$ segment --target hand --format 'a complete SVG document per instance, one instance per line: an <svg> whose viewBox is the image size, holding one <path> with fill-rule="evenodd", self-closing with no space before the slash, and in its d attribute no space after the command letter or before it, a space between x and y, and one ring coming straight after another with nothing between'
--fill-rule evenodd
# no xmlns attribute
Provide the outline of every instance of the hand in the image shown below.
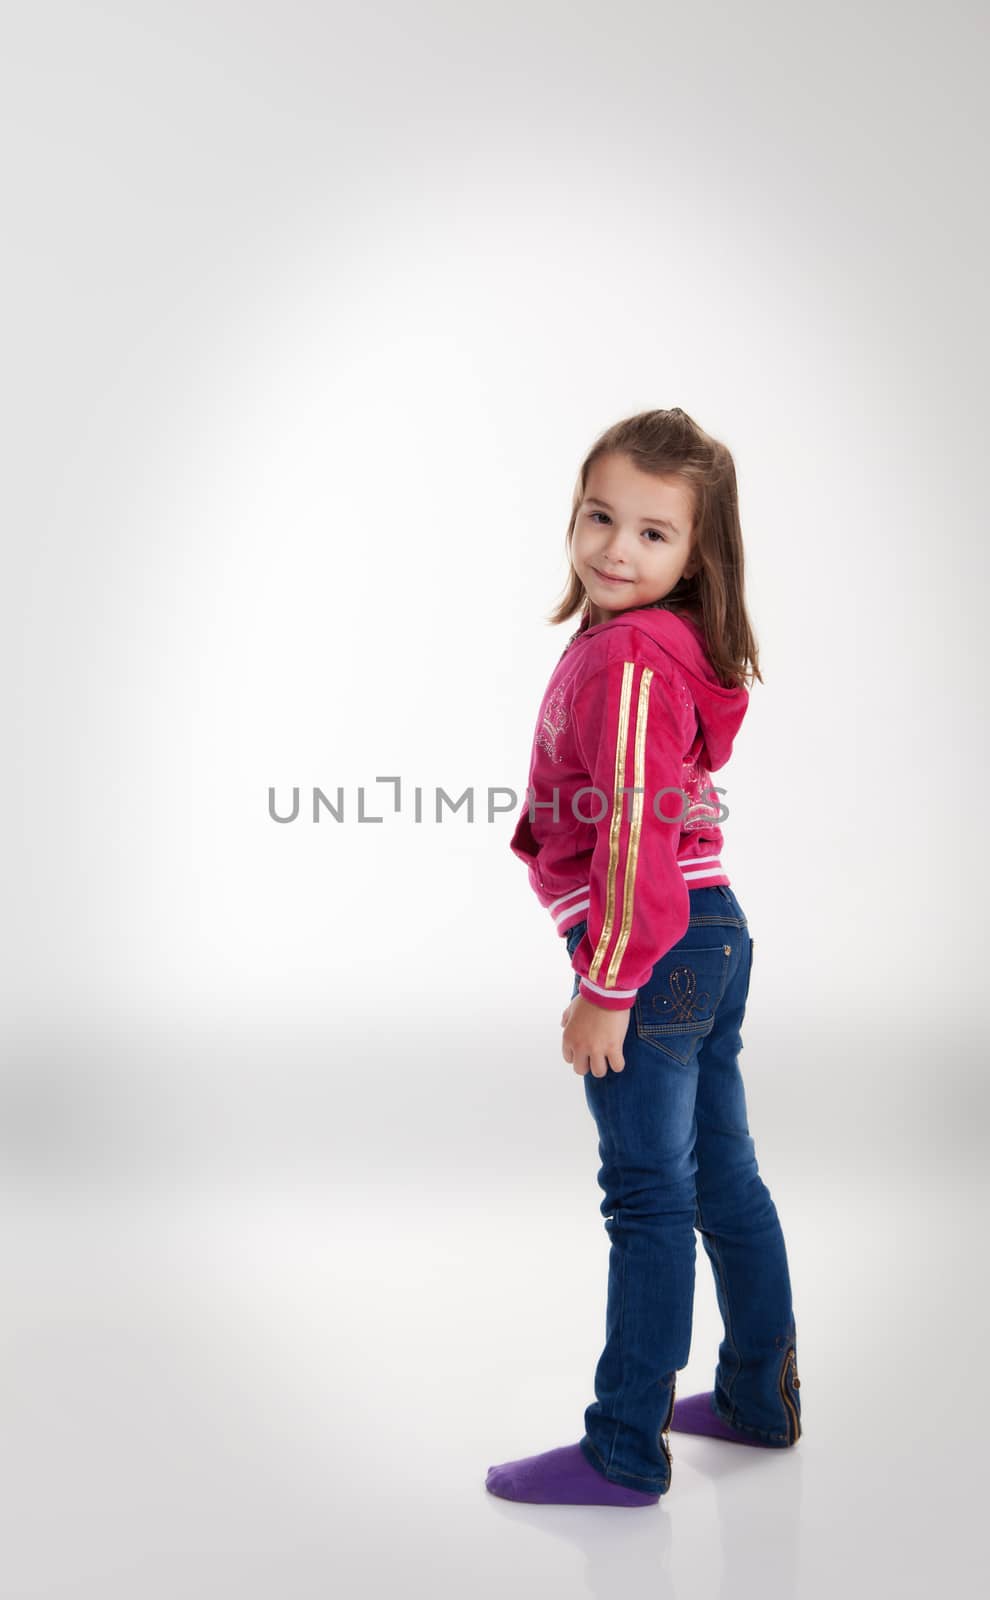
<svg viewBox="0 0 990 1600"><path fill-rule="evenodd" d="M579 994L573 998L561 1016L563 1059L571 1064L578 1075L586 1075L589 1069L595 1077L604 1077L610 1064L615 1073L624 1070L623 1044L632 1010L619 1011L596 1006Z"/></svg>

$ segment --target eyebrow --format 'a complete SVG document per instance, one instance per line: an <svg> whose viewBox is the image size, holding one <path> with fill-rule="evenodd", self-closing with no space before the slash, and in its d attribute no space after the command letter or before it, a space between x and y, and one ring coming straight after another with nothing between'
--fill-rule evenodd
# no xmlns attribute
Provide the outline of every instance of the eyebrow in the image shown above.
<svg viewBox="0 0 990 1600"><path fill-rule="evenodd" d="M680 535L681 531L675 524L668 519L656 517L642 517L641 522L645 524L654 524L666 528L676 535ZM600 506L609 511L614 510L608 503L595 497L585 496L584 504Z"/></svg>

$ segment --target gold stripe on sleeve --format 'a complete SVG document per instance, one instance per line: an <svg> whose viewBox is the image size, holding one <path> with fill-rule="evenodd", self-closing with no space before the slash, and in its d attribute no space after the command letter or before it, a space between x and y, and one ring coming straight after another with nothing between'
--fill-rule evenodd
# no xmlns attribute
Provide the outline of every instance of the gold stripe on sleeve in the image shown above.
<svg viewBox="0 0 990 1600"><path fill-rule="evenodd" d="M589 970L589 980L594 981L597 977L612 935L615 911L615 892L622 819L621 790L624 780L631 690L635 664L626 661L623 665L615 759L613 806L610 833L605 915L602 929Z"/></svg>
<svg viewBox="0 0 990 1600"><path fill-rule="evenodd" d="M633 908L635 878L642 824L645 780L645 749L650 689L654 669L644 667L639 686L634 753L634 786L637 791L633 796L632 814L624 883L623 911L621 929L605 980L606 985L614 986L630 934Z"/></svg>

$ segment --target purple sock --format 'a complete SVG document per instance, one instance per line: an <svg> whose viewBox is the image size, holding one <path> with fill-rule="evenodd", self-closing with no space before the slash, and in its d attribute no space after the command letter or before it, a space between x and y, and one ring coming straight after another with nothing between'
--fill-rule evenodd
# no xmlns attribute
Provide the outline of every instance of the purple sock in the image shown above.
<svg viewBox="0 0 990 1600"><path fill-rule="evenodd" d="M675 1401L671 1422L671 1430L711 1437L753 1446L775 1448L764 1441L744 1434L723 1421L712 1408L713 1395L709 1392L683 1398Z"/></svg>
<svg viewBox="0 0 990 1600"><path fill-rule="evenodd" d="M538 1504L559 1504L633 1506L656 1504L660 1497L659 1493L645 1493L613 1482L600 1473L586 1460L579 1444L575 1443L532 1456L489 1467L486 1481L488 1491L501 1498Z"/></svg>

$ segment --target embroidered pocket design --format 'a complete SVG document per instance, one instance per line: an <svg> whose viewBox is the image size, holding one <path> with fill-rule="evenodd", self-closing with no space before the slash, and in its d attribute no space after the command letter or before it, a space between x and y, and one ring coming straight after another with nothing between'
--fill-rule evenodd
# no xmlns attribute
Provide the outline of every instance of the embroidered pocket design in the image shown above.
<svg viewBox="0 0 990 1600"><path fill-rule="evenodd" d="M559 685L549 698L543 712L537 736L537 744L544 749L553 761L559 763L562 759L557 753L557 740L568 726L569 718L565 685Z"/></svg>
<svg viewBox="0 0 990 1600"><path fill-rule="evenodd" d="M711 997L707 990L699 993L696 973L690 966L683 965L675 968L669 974L669 995L656 995L652 997L652 1010L660 1014L664 1021L684 1023L709 1014Z"/></svg>
<svg viewBox="0 0 990 1600"><path fill-rule="evenodd" d="M639 989L634 1006L633 1026L642 1041L682 1065L689 1065L696 1050L715 1025L715 1015L725 990L733 953L733 945L728 942L708 945L689 944L687 948L674 948L657 962L647 983Z"/></svg>

